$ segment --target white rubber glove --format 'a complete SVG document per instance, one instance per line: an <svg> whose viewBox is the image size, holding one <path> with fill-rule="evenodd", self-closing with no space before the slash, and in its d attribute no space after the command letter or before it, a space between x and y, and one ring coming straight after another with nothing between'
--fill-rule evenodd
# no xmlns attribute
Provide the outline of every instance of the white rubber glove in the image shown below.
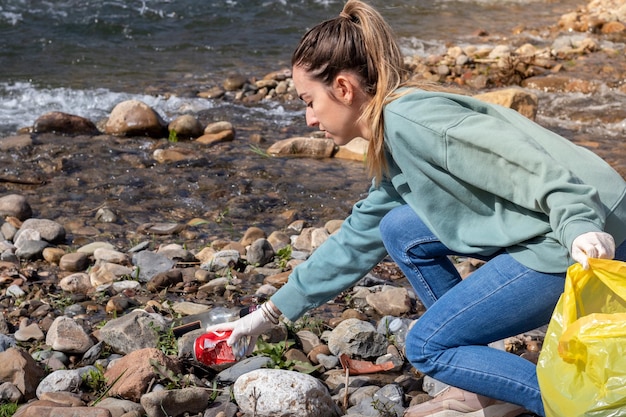
<svg viewBox="0 0 626 417"><path fill-rule="evenodd" d="M249 314L235 321L228 322L207 326L206 332L221 331L230 331L232 332L227 342L228 346L233 346L243 337L249 337L250 341L246 349L246 355L250 354L254 349L258 336L270 330L278 321L277 317L273 317L263 310L268 308L268 306L261 306L256 310Z"/></svg>
<svg viewBox="0 0 626 417"><path fill-rule="evenodd" d="M585 270L589 268L588 258L592 258L613 259L615 255L615 243L612 235L604 232L588 232L577 237L572 244L571 255L573 259L581 264Z"/></svg>

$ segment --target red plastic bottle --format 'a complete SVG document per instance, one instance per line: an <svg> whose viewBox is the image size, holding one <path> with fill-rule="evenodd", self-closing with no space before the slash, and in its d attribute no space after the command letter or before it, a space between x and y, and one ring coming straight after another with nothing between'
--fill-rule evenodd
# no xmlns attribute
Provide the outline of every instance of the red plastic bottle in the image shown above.
<svg viewBox="0 0 626 417"><path fill-rule="evenodd" d="M209 332L200 336L195 340L193 352L195 360L205 365L209 366L235 362L239 360L245 356L245 352L247 348L244 337L234 347L228 346L227 341L232 331L225 331L223 332Z"/></svg>

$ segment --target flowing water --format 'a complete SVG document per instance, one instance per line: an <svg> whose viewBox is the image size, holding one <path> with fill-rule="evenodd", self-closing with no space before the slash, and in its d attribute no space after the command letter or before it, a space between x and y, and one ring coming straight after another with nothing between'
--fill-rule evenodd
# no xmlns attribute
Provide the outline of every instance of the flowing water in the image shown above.
<svg viewBox="0 0 626 417"><path fill-rule="evenodd" d="M74 238L99 232L130 239L129 232L145 222L186 222L196 217L208 220L197 228L196 239L202 240L227 233L236 237L250 224L274 230L287 224L283 212L294 209L300 217L315 223L346 216L352 204L367 191L368 182L362 163L352 161L266 158L253 150L247 137L257 133L268 140L261 148L277 140L307 132L301 106L266 102L252 107L221 100L198 99L195 93L218 84L232 71L252 78L288 66L291 52L307 28L338 13L343 2L336 0L204 0L136 0L0 0L0 136L10 136L22 127L32 125L37 117L53 109L98 120L105 118L116 103L132 98L147 102L167 120L191 111L204 121L231 120L238 130L235 142L211 148L197 161L160 166L151 159L151 153L164 142L140 139L39 137L35 147L2 155L4 177L45 179L45 185L0 183L0 194L15 192L27 195L38 217L53 218L72 225ZM585 3L578 0L401 0L395 1L371 0L395 29L405 53L423 55L446 50L448 44L463 44L480 28L505 43L517 25L540 29L555 24L560 16ZM626 123L618 117L599 117L622 112L626 98L616 89L604 88L594 95L539 93L541 101L538 122L594 149L625 173L621 150ZM104 226L94 219L98 207L108 206L119 214L118 222Z"/></svg>

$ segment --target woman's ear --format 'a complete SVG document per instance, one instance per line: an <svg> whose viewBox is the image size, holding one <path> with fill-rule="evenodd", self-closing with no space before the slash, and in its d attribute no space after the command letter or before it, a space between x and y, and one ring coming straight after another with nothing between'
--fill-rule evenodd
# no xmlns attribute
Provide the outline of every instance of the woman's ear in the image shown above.
<svg viewBox="0 0 626 417"><path fill-rule="evenodd" d="M335 93L335 97L344 104L351 105L354 98L355 92L357 85L354 84L356 80L352 76L341 73L336 76L334 86Z"/></svg>

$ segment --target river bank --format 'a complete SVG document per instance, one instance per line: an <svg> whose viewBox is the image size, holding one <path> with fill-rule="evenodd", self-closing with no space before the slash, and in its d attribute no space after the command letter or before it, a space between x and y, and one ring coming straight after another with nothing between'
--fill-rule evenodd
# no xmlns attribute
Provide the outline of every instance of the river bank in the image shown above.
<svg viewBox="0 0 626 417"><path fill-rule="evenodd" d="M215 416L276 415L276 407L264 413L258 395L233 386L239 375L270 363L284 370L308 372L320 383L294 389L300 396L290 403L277 387L294 383L288 376L268 374L271 382L248 383L273 398L285 415L398 415L407 405L428 399L422 386L423 378L403 359L400 341L386 329L385 316L416 320L423 309L396 266L387 259L354 288L297 322L278 326L253 360L224 370L201 367L192 357L190 347L197 332L174 337L172 327L184 318L221 306L238 307L263 301L285 282L291 268L307 257L340 223L354 201L365 193L368 181L359 162L329 158L267 158L262 152L274 142L303 133L302 127L250 126L235 122L235 139L203 147L193 140L134 138L105 134L71 136L26 128L21 135L3 138L4 187L0 200L4 241L0 266L0 397L4 403L20 403L19 415L141 416L190 415ZM625 11L624 2L594 1L542 31L525 33L522 27L503 48L454 45L443 55L407 58L416 78L457 85L474 94L514 84L533 94L556 91L592 96L607 88L626 95L623 20L612 19L612 11ZM278 70L271 82L232 76L223 85L196 94L254 106L268 99L290 107L289 74ZM626 149L618 143L591 138L579 141L610 161L622 174L626 174ZM506 340L505 349L535 361L542 341L535 333ZM591 109L573 116L574 120L598 119L624 129L624 107ZM348 319L361 329L359 334L374 341L352 351L337 347L350 335L339 324ZM340 353L365 361L374 372L347 376ZM339 174L354 184L343 192L351 197L331 205L326 201L337 199L332 179ZM282 178L287 167L300 176L322 178L313 188ZM154 158L156 150L186 149L184 158L160 163ZM301 409L302 398L324 398L325 409ZM457 259L464 276L480 265L471 259ZM217 121L211 111L196 114L203 127ZM256 156L242 163L232 155L245 152ZM102 197L85 204L85 194ZM293 350L279 344L293 339ZM477 38L487 42L489 34L477 34ZM539 106L539 113L553 111Z"/></svg>

